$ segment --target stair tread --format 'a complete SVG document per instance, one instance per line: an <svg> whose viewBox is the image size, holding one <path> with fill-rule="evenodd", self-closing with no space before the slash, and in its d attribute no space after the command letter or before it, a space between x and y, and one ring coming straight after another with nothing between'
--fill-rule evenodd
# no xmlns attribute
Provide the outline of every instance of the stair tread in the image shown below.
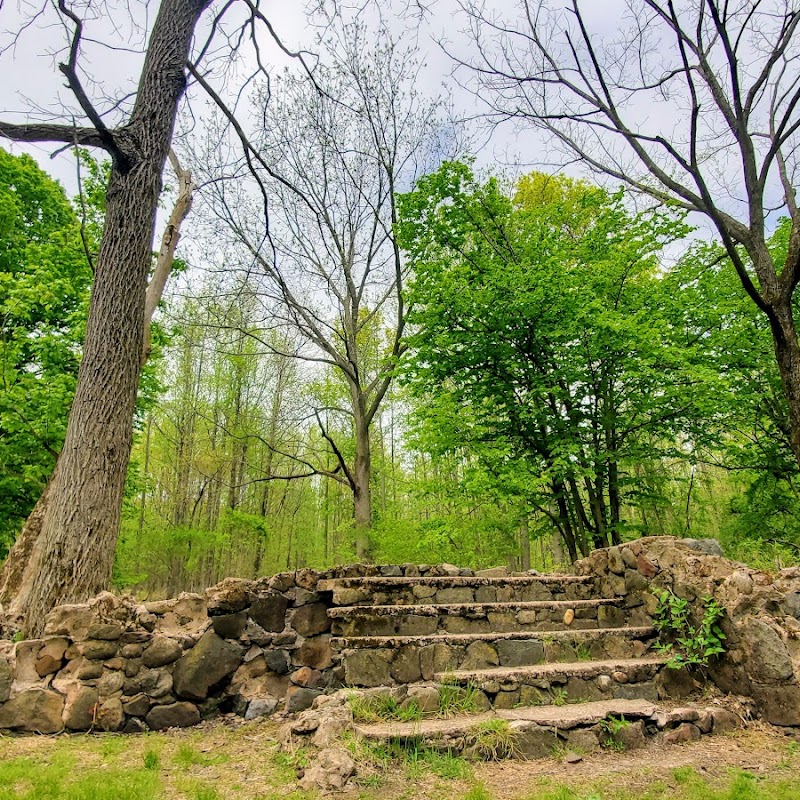
<svg viewBox="0 0 800 800"><path fill-rule="evenodd" d="M381 616L400 614L412 614L420 616L437 616L441 614L459 614L464 612L487 613L493 611L551 609L559 609L597 607L605 605L616 605L621 601L617 598L600 598L584 600L558 600L476 603L438 604L426 603L422 604L363 605L341 606L328 609L328 617L335 618L349 616L355 614L367 614Z"/></svg>
<svg viewBox="0 0 800 800"><path fill-rule="evenodd" d="M451 587L472 587L487 586L583 583L593 580L593 576L584 576L564 574L545 574L547 575L471 576L374 576L360 578L356 577L327 579L320 581L317 588L318 591L332 591L339 588L358 588L364 586L384 586L388 587L421 585Z"/></svg>
<svg viewBox="0 0 800 800"><path fill-rule="evenodd" d="M466 644L477 641L514 640L538 640L551 638L559 640L568 640L572 638L593 638L605 635L625 635L631 638L641 638L656 633L653 626L605 628L582 628L548 631L520 631L484 633L412 635L366 636L348 636L332 637L331 644L341 647L355 646L360 647L399 647L409 644L417 644L421 646L438 643L459 644Z"/></svg>
<svg viewBox="0 0 800 800"><path fill-rule="evenodd" d="M355 726L356 733L364 738L376 740L395 739L441 735L462 735L481 723L495 719L505 719L515 727L540 726L568 730L575 727L595 724L608 717L624 715L627 719L646 718L653 716L660 708L654 703L639 699L614 699L564 705L529 706L512 709L501 709L469 715L462 715L448 719L426 719L408 722L394 722L359 724Z"/></svg>
<svg viewBox="0 0 800 800"><path fill-rule="evenodd" d="M438 673L434 676L436 681L453 680L459 682L502 681L511 682L526 678L545 678L558 675L592 677L601 674L625 670L632 667L654 667L663 665L668 662L668 658L648 656L640 658L595 660L574 662L555 662L519 667L495 667L478 670L459 670Z"/></svg>

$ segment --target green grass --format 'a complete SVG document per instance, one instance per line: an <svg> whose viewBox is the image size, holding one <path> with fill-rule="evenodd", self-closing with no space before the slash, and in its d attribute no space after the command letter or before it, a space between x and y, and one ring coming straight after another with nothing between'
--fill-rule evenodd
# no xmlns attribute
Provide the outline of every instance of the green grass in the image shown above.
<svg viewBox="0 0 800 800"><path fill-rule="evenodd" d="M347 699L355 722L366 723L388 721L419 721L424 715L416 702L412 700L407 705L402 706L389 694L376 696L352 695Z"/></svg>
<svg viewBox="0 0 800 800"><path fill-rule="evenodd" d="M475 750L476 755L479 759L493 761L514 757L517 751L517 736L510 726L509 721L502 719L491 719L479 723L471 728L468 733L468 742Z"/></svg>
<svg viewBox="0 0 800 800"><path fill-rule="evenodd" d="M180 744L172 760L176 766L186 769L192 766L210 766L216 764L223 763L226 759L224 755L207 756L188 743L185 742Z"/></svg>
<svg viewBox="0 0 800 800"><path fill-rule="evenodd" d="M616 786L597 785L580 788L572 788L563 785L543 787L528 795L526 800L800 800L800 788L795 780L777 780L773 777L759 778L747 772L735 770L719 785L715 785L690 767L683 767L673 771L671 780L654 781L647 789L635 792ZM480 800L491 800L491 795L483 794Z"/></svg>
<svg viewBox="0 0 800 800"><path fill-rule="evenodd" d="M461 714L475 713L479 711L478 696L481 691L471 684L462 687L452 679L446 678L439 687L439 692L437 716L445 718Z"/></svg>
<svg viewBox="0 0 800 800"><path fill-rule="evenodd" d="M112 768L88 769L76 766L73 759L57 754L49 760L39 760L28 758L18 758L0 762L0 800L155 800L162 796L159 776L154 771L145 769L116 769Z"/></svg>

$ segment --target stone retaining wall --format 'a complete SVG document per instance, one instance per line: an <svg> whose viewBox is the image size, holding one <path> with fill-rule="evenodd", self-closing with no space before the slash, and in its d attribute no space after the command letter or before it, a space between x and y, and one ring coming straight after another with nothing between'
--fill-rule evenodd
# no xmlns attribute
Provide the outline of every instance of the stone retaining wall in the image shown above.
<svg viewBox="0 0 800 800"><path fill-rule="evenodd" d="M184 594L175 599L143 603L105 593L85 604L58 607L49 615L43 639L15 642L0 639L0 729L43 732L101 730L130 732L192 725L221 711L233 711L251 719L278 711L297 712L309 708L317 696L342 687L347 676L331 643L331 621L327 613L334 601L331 579L366 577L473 576L473 572L448 565L352 566L322 572L298 570L255 581L230 578L201 594ZM700 608L703 596L712 595L724 606L728 652L707 673L723 691L752 697L759 712L770 723L800 727L800 567L769 575L723 558L714 548L665 537L651 537L593 553L575 565L576 574L595 576L590 596L618 599L626 614L655 611L652 586L667 586ZM667 669L671 697L701 688L696 676ZM354 586L352 596L335 599L372 605L382 598ZM503 575L505 570L490 570L477 575ZM401 590L417 598L412 585Z"/></svg>
<svg viewBox="0 0 800 800"><path fill-rule="evenodd" d="M317 584L324 579L371 576L473 575L450 565L352 566L321 572L305 569L258 580L226 579L203 595L184 593L175 599L141 603L105 592L86 604L59 606L49 615L42 639L13 642L0 639L0 729L43 732L99 730L128 732L192 725L223 710L253 718L283 710L294 713L309 707L317 695L343 685L343 669L336 663L330 643L330 591L317 592Z"/></svg>

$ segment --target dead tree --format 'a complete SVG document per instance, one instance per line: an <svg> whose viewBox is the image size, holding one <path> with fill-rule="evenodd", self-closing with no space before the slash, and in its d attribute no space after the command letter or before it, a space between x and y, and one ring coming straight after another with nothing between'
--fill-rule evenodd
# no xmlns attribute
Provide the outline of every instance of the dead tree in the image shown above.
<svg viewBox="0 0 800 800"><path fill-rule="evenodd" d="M716 230L748 296L769 321L791 425L791 450L800 464L800 351L792 302L800 274L800 212L795 198L800 92L800 2L792 0L629 0L619 5L623 17L611 36L594 32L605 23L596 3L573 0L520 0L508 19L477 0L458 0L467 21L474 55L456 60L492 122L534 126L545 133L559 167L576 161L651 198L703 215ZM788 252L779 264L767 245L770 221L778 211L792 218Z"/></svg>

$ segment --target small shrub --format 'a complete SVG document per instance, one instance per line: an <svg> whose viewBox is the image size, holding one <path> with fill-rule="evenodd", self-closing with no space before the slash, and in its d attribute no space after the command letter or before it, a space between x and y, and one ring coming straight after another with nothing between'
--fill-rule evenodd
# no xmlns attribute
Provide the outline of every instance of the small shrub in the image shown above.
<svg viewBox="0 0 800 800"><path fill-rule="evenodd" d="M658 652L669 656L667 667L675 669L686 667L704 668L715 658L725 652L724 637L720 624L725 612L721 605L711 596L702 597L703 615L699 625L692 624L692 607L686 599L677 597L671 590L655 591L658 602L654 623L658 631L666 640L655 645Z"/></svg>
<svg viewBox="0 0 800 800"><path fill-rule="evenodd" d="M556 687L557 688L551 688L551 700L553 705L558 706L566 705L568 700L568 692L564 689Z"/></svg>

